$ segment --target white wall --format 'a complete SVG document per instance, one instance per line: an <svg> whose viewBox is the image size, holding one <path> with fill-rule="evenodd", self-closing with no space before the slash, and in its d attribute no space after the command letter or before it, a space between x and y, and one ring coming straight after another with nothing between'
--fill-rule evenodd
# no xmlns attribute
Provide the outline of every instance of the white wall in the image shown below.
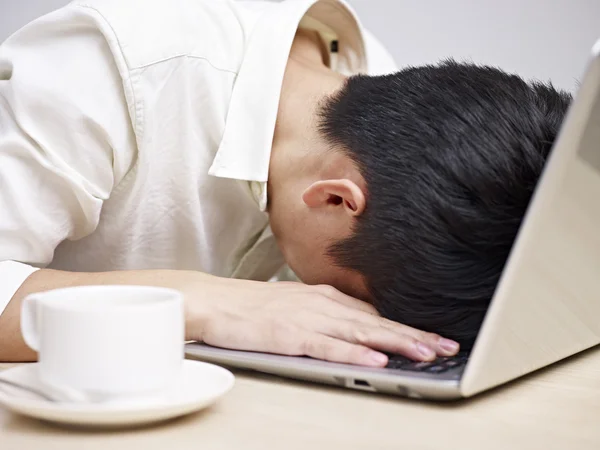
<svg viewBox="0 0 600 450"><path fill-rule="evenodd" d="M19 28L35 18L45 14L68 3L71 0L0 0L0 41L2 41Z"/></svg>
<svg viewBox="0 0 600 450"><path fill-rule="evenodd" d="M600 35L600 0L349 0L358 12L363 22L387 45L400 65L413 65L433 62L451 56L499 66L507 70L516 72L528 78L550 79L558 86L571 90L581 75L592 44ZM0 41L5 38L28 21L66 3L66 0L0 0Z"/></svg>
<svg viewBox="0 0 600 450"><path fill-rule="evenodd" d="M567 89L574 88L583 71L593 43L600 38L600 0L350 0L365 25L384 42L388 45L399 64L415 65L433 62L450 56L498 66L506 70L516 72L527 78L550 79L558 86Z"/></svg>

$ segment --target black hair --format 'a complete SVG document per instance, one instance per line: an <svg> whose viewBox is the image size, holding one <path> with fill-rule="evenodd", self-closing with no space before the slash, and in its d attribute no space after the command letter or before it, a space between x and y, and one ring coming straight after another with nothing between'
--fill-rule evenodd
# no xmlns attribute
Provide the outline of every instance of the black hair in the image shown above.
<svg viewBox="0 0 600 450"><path fill-rule="evenodd" d="M374 305L383 316L423 330L435 332L458 341L466 348L473 344L537 182L572 97L548 84L528 81L495 68L448 60L436 65L413 67L385 76L352 76L342 89L323 104L320 113L320 131L333 148L343 150L354 160L367 184L367 207L357 220L351 237L332 244L328 252L337 265L358 271L364 275L372 295Z"/></svg>

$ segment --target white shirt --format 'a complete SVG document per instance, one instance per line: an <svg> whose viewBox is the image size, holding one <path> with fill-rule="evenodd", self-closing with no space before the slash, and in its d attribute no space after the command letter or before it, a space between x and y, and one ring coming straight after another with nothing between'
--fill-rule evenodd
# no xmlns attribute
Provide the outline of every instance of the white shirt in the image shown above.
<svg viewBox="0 0 600 450"><path fill-rule="evenodd" d="M289 0L284 2L211 0L79 0L24 27L0 46L0 314L23 281L39 267L89 272L131 269L181 269L196 270L220 276L268 280L284 263L268 225L266 181L280 92L290 46L299 25L317 29L326 42L339 40L339 52L331 55L332 68L344 73L387 73L397 69L390 56L371 35L363 31L351 9L339 0Z"/></svg>

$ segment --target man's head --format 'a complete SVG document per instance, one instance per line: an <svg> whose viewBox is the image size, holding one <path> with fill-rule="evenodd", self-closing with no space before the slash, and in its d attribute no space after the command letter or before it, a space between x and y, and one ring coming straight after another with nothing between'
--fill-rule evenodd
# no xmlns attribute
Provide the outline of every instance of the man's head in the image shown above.
<svg viewBox="0 0 600 450"><path fill-rule="evenodd" d="M276 213L273 225L289 265L308 283L330 283L348 293L370 299L383 316L424 330L433 331L469 346L478 330L547 157L571 99L569 95L544 84L530 83L494 68L448 62L439 65L411 68L383 77L356 76L348 79L340 90L320 104L316 126L321 143L319 165L307 156L309 170L288 196L289 223L283 224Z"/></svg>

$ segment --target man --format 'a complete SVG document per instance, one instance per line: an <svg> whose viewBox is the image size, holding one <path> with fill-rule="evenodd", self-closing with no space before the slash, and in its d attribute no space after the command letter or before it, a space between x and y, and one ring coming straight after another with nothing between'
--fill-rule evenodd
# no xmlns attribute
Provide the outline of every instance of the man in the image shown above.
<svg viewBox="0 0 600 450"><path fill-rule="evenodd" d="M460 343L470 346L478 329L543 165L571 98L542 84L530 84L496 69L449 62L397 72L388 54L359 24L347 5L337 0L291 0L281 3L202 0L92 0L78 1L25 27L0 48L0 304L7 304L0 318L0 360L28 360L36 357L24 344L18 330L20 302L28 293L58 287L87 284L139 284L175 287L186 294L186 337L224 347L292 354L378 367L386 365L388 351L421 360L457 353ZM286 262L304 283L267 283Z"/></svg>

